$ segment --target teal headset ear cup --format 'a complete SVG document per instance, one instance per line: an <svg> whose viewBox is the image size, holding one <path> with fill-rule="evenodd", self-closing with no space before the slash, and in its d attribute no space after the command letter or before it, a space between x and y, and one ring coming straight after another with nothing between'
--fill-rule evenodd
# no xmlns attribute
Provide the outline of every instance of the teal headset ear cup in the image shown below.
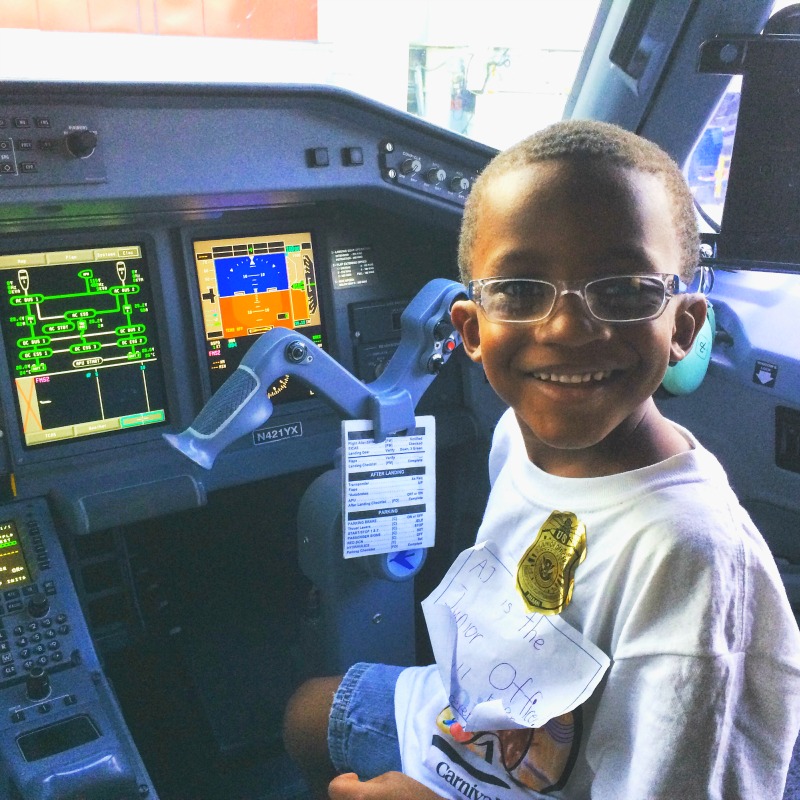
<svg viewBox="0 0 800 800"><path fill-rule="evenodd" d="M710 360L715 334L715 315L713 307L709 302L707 317L690 351L685 358L676 364L669 366L662 382L662 387L671 394L677 396L689 394L699 387L706 373Z"/></svg>

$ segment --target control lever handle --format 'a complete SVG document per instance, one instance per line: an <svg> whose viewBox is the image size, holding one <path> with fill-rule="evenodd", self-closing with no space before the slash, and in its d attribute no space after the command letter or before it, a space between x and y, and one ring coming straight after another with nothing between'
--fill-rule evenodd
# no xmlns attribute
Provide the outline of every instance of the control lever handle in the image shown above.
<svg viewBox="0 0 800 800"><path fill-rule="evenodd" d="M272 415L273 405L267 394L268 387L284 374L300 379L347 417L373 420L376 441L382 441L388 434L414 427L415 408L423 393L461 340L448 321L453 301L466 294L461 284L445 279L436 279L425 285L401 314L401 338L400 345L381 376L370 384L364 384L308 339L290 330L275 328L261 335L245 356L237 369L203 407L189 428L178 434L163 434L169 443L204 468L210 469L219 453L235 440L261 426Z"/></svg>

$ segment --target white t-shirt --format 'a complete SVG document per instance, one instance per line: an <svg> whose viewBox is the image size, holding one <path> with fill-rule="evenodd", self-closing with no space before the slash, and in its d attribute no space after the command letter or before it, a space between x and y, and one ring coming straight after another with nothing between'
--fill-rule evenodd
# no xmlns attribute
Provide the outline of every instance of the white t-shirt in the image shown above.
<svg viewBox="0 0 800 800"><path fill-rule="evenodd" d="M612 658L610 667L597 690L581 707L534 730L468 733L455 727L437 666L407 668L400 676L394 697L404 772L445 797L475 800L549 797L576 800L690 800L694 798L769 800L781 798L792 748L800 726L800 635L770 550L731 490L719 461L680 427L693 449L652 466L612 476L585 479L563 478L544 473L529 461L515 416L508 410L497 425L490 458L491 493L477 540L517 564L552 511L573 512L586 527L586 556L575 572L574 593L561 617Z"/></svg>

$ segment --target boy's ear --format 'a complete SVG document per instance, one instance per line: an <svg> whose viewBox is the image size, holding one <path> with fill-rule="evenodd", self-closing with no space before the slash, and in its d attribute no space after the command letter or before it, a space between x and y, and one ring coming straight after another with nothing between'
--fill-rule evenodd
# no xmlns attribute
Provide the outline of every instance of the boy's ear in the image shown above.
<svg viewBox="0 0 800 800"><path fill-rule="evenodd" d="M670 353L670 364L675 364L683 360L690 351L695 340L705 322L708 311L708 305L705 296L700 294L680 296L681 304L676 313Z"/></svg>
<svg viewBox="0 0 800 800"><path fill-rule="evenodd" d="M480 335L478 321L478 311L477 306L472 300L458 300L451 306L451 320L454 327L461 336L464 349L470 359L476 363L481 363Z"/></svg>

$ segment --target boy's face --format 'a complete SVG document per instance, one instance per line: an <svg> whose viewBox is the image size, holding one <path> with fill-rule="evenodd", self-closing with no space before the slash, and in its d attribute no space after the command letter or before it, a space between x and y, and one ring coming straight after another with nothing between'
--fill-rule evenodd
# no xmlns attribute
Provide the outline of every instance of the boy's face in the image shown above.
<svg viewBox="0 0 800 800"><path fill-rule="evenodd" d="M623 324L604 323L591 315L580 297L570 293L559 298L550 316L538 323L492 323L471 300L454 304L452 317L471 359L483 365L487 378L500 397L515 410L531 460L557 474L585 475L603 474L603 462L626 464L620 449L659 449L653 438L665 433L652 399L670 361L683 358L704 320L705 300L696 296L674 297L656 320ZM488 185L480 207L473 254L473 279L498 277L585 281L605 276L652 273L680 274L680 252L668 193L659 177L620 167L576 165L566 161L548 161L498 176Z"/></svg>

